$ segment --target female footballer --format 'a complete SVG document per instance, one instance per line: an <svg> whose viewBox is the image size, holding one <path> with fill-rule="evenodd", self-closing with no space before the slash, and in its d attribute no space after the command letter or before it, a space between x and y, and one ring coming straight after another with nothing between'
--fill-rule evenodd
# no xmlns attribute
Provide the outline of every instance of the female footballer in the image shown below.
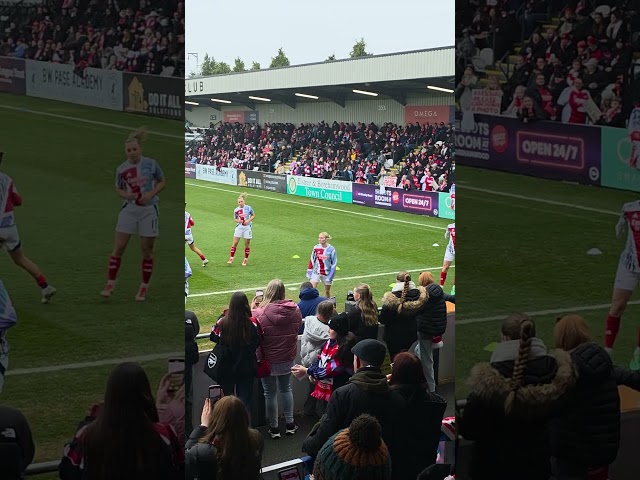
<svg viewBox="0 0 640 480"><path fill-rule="evenodd" d="M313 247L310 260L308 265L307 276L315 289L320 281L324 284L325 296L330 299L330 290L337 266L337 254L335 248L327 242L332 238L327 232L321 232L318 237L318 244Z"/></svg>
<svg viewBox="0 0 640 480"><path fill-rule="evenodd" d="M116 169L116 191L124 201L117 220L114 248L109 259L107 283L101 293L102 297L109 298L112 294L115 286L117 274L120 267L123 254L132 235L139 234L142 253L142 282L135 297L135 301L145 301L153 268L153 251L155 239L159 234L159 226L158 195L165 187L166 183L162 169L154 159L142 156L142 143L146 135L145 129L139 129L129 135L125 142L125 151L127 160Z"/></svg>
<svg viewBox="0 0 640 480"><path fill-rule="evenodd" d="M205 256L201 250L195 245L193 236L192 232L192 228L195 224L189 212L186 211L186 202L185 205L185 242L193 252L199 256L203 263L203 268L210 262Z"/></svg>
<svg viewBox="0 0 640 480"><path fill-rule="evenodd" d="M255 214L252 208L248 205L246 205L246 193L242 193L238 198L238 206L234 210L234 219L237 224L235 229L232 247L230 250L230 258L227 264L232 264L234 260L236 249L240 239L243 238L245 243L244 258L242 266L246 266L250 252L250 244L252 237L252 222L255 218Z"/></svg>

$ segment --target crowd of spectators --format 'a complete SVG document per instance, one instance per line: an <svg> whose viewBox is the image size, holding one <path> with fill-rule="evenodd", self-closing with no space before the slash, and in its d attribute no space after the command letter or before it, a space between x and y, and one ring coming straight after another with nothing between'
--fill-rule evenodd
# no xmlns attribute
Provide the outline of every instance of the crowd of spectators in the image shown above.
<svg viewBox="0 0 640 480"><path fill-rule="evenodd" d="M251 300L240 290L231 296L229 304L212 328L210 338L215 345L207 360L205 372L223 389L223 399L205 399L200 424L194 428L186 445L186 479L215 478L215 470L224 478L258 479L263 452L273 440L297 434L298 427L294 413L293 376L311 386L305 397L305 414L320 420L300 445L300 449L313 459L305 465L315 480L337 480L341 478L365 478L391 480L416 479L423 471L432 474L424 477L442 480L449 475L450 465L436 469L438 446L447 403L435 390L437 365L420 359L428 353L414 351L420 323L432 324L434 336L444 334L447 322L446 300L455 303L455 296L430 295L426 292L442 291L429 272L423 272L414 283L407 271L398 274L393 288L383 296L379 313L369 286L361 283L348 293L344 312L339 313L335 302L321 296L309 281L300 285L299 304L290 299L281 280L275 278ZM251 415L261 411L253 406L263 401L269 428L264 436L251 429ZM264 398L256 398L253 393L257 375L264 391ZM385 325L384 343L377 340L380 322ZM366 432L371 441L362 443L355 431ZM270 367L266 373L260 374L259 366L265 363ZM300 340L300 364L295 364ZM387 354L393 363L385 368ZM194 319L193 312L186 312L186 318ZM357 458L346 452L360 452Z"/></svg>
<svg viewBox="0 0 640 480"><path fill-rule="evenodd" d="M89 67L184 78L185 66L185 28L184 1L174 0L52 0L35 6L15 5L8 14L0 17L0 56L6 56L74 65L78 74L82 75L85 68Z"/></svg>
<svg viewBox="0 0 640 480"><path fill-rule="evenodd" d="M478 88L499 91L501 114L519 118L526 122L541 120L561 121L565 123L606 125L616 127L625 127L630 111L640 98L634 85L640 80L640 66L636 60L640 51L640 2L633 0L570 0L469 0L470 6L475 8L461 9L457 19L458 52L457 75L459 81L456 96L462 110L470 109L472 90ZM494 65L485 65L487 57L508 64L506 81L499 75L484 70ZM514 44L522 42L522 47L518 51L511 50Z"/></svg>
<svg viewBox="0 0 640 480"><path fill-rule="evenodd" d="M234 123L222 123L205 130L204 134L186 148L185 162L244 169L268 171L278 173L373 184L385 176L395 176L396 185L408 189L448 191L454 180L455 165L454 158L454 127L450 124L408 124L404 126L387 123L380 126L370 123L321 122L296 125L289 123L246 124ZM401 162L400 168L390 169ZM289 170L285 170L285 165L290 162Z"/></svg>

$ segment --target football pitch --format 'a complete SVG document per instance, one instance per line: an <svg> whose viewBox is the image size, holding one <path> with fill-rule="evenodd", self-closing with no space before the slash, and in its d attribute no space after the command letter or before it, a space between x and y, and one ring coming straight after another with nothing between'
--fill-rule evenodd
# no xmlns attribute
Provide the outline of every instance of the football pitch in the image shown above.
<svg viewBox="0 0 640 480"><path fill-rule="evenodd" d="M510 312L521 311L534 314L538 334L550 349L554 348L552 332L556 317L568 313L578 313L587 319L598 343L603 341L604 327L619 257L627 240L615 238L615 227L623 203L638 199L635 193L571 184L460 166L458 173L458 228L457 260L464 265L456 288L461 299L457 306L456 351L456 394L462 399L468 391L464 383L470 369L476 363L489 360L492 342L500 342L500 324ZM615 363L628 365L636 341L640 303L635 295L624 314L613 357ZM586 254L593 248L603 252L597 255Z"/></svg>
<svg viewBox="0 0 640 480"><path fill-rule="evenodd" d="M238 290L245 290L251 302L256 289L264 289L269 281L275 278L281 279L287 287L287 296L297 303L300 284L306 280L306 272L311 250L316 243L319 231L327 231L332 237L330 243L337 249L338 268L330 294L337 297L338 309L342 311L347 292L360 283L369 283L376 303L380 304L383 295L395 281L396 274L403 269L411 271L416 282L419 272L429 269L438 279L446 244L444 234L449 220L375 209L362 206L310 199L201 181L185 179L187 208L195 222L193 232L195 243L211 262L205 267L197 256L185 244L185 254L194 272L190 280L190 295L187 301L187 308L196 312L201 324L201 332L208 332L228 303L232 293ZM242 267L244 244L239 244L234 264L227 266L235 225L232 211L237 205L238 195L243 192L248 194L246 201L255 211L256 217L253 223L253 236L248 266ZM456 270L452 265L445 288L451 288ZM202 343L202 347L211 346L208 340ZM323 286L319 283L318 289L323 296Z"/></svg>
<svg viewBox="0 0 640 480"><path fill-rule="evenodd" d="M23 199L23 206L16 208L16 219L25 253L39 266L58 293L48 305L40 304L40 290L30 276L15 265L5 253L0 254L1 275L18 313L18 324L7 333L11 349L8 374L0 401L23 411L31 425L37 449L35 462L60 459L65 441L72 436L91 404L101 400L107 376L113 365L124 359L136 359L146 367L154 389L166 369L166 354L183 351L183 311L178 298L182 261L176 248L182 235L180 211L183 203L182 160L183 126L181 122L139 116L32 98L0 95L0 113L3 123L0 150L6 153L1 169L12 177ZM142 153L156 159L163 168L168 186L160 196L160 236L156 244L155 265L147 302L139 305L133 300L139 284L141 258L137 238L132 240L124 257L114 297L106 301L98 295L106 279L107 260L113 245L114 229L120 203L115 190L115 169L124 159L124 141L131 131L143 125L150 131Z"/></svg>

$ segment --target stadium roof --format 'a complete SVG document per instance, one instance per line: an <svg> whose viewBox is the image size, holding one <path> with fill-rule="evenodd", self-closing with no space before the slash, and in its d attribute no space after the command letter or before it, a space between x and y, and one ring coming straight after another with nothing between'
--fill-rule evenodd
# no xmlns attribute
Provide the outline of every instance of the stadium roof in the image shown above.
<svg viewBox="0 0 640 480"><path fill-rule="evenodd" d="M375 93L382 97L389 97L406 106L407 93L428 93L427 86L454 91L454 66L455 50L452 46L437 48L324 62L229 74L190 78L185 81L186 100L219 109L225 104L218 102L212 102L211 98L246 106L252 109L264 100L252 100L250 96L264 98L283 103L295 108L297 102L313 102L317 100L294 95L299 94L316 96L339 104L344 107L346 100L368 98L352 90L358 90Z"/></svg>

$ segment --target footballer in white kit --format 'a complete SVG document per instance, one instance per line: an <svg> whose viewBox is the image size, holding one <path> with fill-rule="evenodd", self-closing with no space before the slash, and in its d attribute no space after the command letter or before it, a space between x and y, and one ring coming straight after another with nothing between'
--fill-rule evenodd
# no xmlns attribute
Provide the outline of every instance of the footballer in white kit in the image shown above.
<svg viewBox="0 0 640 480"><path fill-rule="evenodd" d="M195 223L189 212L185 211L185 242L194 253L199 256L203 263L203 266L207 267L206 266L209 262L203 253L195 244L192 232L192 228L195 224ZM186 202L185 207L186 209Z"/></svg>
<svg viewBox="0 0 640 480"><path fill-rule="evenodd" d="M245 254L242 266L246 266L250 252L250 244L252 237L252 222L255 217L255 211L245 202L247 194L243 193L237 198L238 205L234 210L234 219L237 225L234 232L234 236L232 246L230 250L230 258L227 264L232 264L234 260L237 247L240 239L244 239L245 247L244 254Z"/></svg>
<svg viewBox="0 0 640 480"><path fill-rule="evenodd" d="M640 281L640 201L623 204L622 211L616 226L616 235L619 239L627 232L626 246L620 257L614 283L611 305L606 321L605 334L605 349L611 353L620 325L621 317L629 300ZM640 327L638 333L638 344L635 349L630 367L635 370L640 369Z"/></svg>
<svg viewBox="0 0 640 480"><path fill-rule="evenodd" d="M25 255L15 220L14 208L22 205L22 198L16 188L12 178L7 174L0 172L0 249L6 249L13 262L31 275L41 289L42 295L41 303L49 303L51 299L57 292L56 288L49 284L39 267ZM4 154L0 151L0 163Z"/></svg>
<svg viewBox="0 0 640 480"><path fill-rule="evenodd" d="M440 286L443 286L445 284L448 271L452 263L455 258L455 246L456 234L455 223L453 223L448 225L445 234L445 239L450 240L446 248L445 252L443 265L440 277ZM455 278L453 287L452 294L453 295L455 291Z"/></svg>
<svg viewBox="0 0 640 480"><path fill-rule="evenodd" d="M319 282L324 283L325 297L330 298L330 290L337 268L337 254L335 248L327 242L332 238L327 232L320 232L318 239L319 243L314 246L311 254L307 272L307 277L312 284L313 288L316 288Z"/></svg>

